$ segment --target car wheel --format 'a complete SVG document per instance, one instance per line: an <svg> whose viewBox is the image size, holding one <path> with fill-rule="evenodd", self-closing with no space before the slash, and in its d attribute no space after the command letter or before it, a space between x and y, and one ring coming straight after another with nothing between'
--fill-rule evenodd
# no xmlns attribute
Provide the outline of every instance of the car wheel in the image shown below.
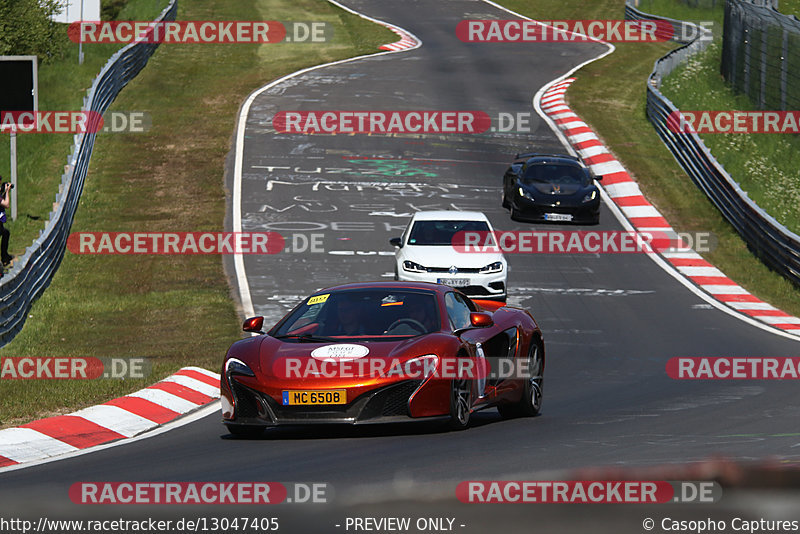
<svg viewBox="0 0 800 534"><path fill-rule="evenodd" d="M264 431L266 427L257 425L246 425L226 424L227 429L232 435L240 437L245 437L254 438L260 436Z"/></svg>
<svg viewBox="0 0 800 534"><path fill-rule="evenodd" d="M399 277L397 265L395 265L394 272L394 279L395 281L399 281Z"/></svg>
<svg viewBox="0 0 800 534"><path fill-rule="evenodd" d="M498 410L502 416L506 418L517 417L529 417L537 415L541 409L543 397L543 370L542 349L538 341L534 341L529 352L527 360L527 377L523 391L522 397L518 403L499 405Z"/></svg>
<svg viewBox="0 0 800 534"><path fill-rule="evenodd" d="M450 428L454 430L464 430L469 424L472 399L472 385L470 380L466 379L454 379L451 386L450 405Z"/></svg>

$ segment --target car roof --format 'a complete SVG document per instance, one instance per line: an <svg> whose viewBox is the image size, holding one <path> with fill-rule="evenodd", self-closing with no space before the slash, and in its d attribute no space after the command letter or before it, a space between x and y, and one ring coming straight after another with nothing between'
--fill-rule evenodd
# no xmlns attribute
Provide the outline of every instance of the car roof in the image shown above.
<svg viewBox="0 0 800 534"><path fill-rule="evenodd" d="M483 212L471 211L442 210L438 210L434 211L424 211L416 212L413 217L416 221L422 220L445 221L485 221L489 220Z"/></svg>

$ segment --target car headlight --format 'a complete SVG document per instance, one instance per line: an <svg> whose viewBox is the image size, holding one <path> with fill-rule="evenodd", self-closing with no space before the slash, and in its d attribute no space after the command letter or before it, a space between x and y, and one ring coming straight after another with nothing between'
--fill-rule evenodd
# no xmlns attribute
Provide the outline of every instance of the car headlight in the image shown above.
<svg viewBox="0 0 800 534"><path fill-rule="evenodd" d="M383 376L388 377L396 377L406 379L411 379L422 380L427 378L436 372L439 360L438 356L434 354L428 354L397 363Z"/></svg>
<svg viewBox="0 0 800 534"><path fill-rule="evenodd" d="M496 273L503 271L503 263L499 261L493 263L481 268L479 272L483 274Z"/></svg>
<svg viewBox="0 0 800 534"><path fill-rule="evenodd" d="M427 268L417 263L407 260L403 261L403 268L405 271L421 273L423 272L427 272Z"/></svg>
<svg viewBox="0 0 800 534"><path fill-rule="evenodd" d="M591 193L586 195L583 200L584 203L589 202L595 199L597 195L597 191L593 190Z"/></svg>
<svg viewBox="0 0 800 534"><path fill-rule="evenodd" d="M520 188L519 186L518 191L519 196L527 199L533 201L535 200L532 195L521 187Z"/></svg>

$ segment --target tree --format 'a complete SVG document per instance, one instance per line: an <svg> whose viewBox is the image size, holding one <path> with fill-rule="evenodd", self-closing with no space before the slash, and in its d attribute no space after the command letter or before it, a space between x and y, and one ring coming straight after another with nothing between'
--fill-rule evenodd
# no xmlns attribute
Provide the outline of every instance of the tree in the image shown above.
<svg viewBox="0 0 800 534"><path fill-rule="evenodd" d="M37 55L40 62L47 62L52 59L61 56L66 45L66 28L51 19L63 10L60 0L0 0L0 55Z"/></svg>

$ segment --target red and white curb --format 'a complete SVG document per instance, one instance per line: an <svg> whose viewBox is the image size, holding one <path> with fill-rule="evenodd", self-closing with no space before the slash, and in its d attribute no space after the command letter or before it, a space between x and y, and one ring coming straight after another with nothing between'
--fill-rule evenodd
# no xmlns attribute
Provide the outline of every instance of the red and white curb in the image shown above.
<svg viewBox="0 0 800 534"><path fill-rule="evenodd" d="M603 177L601 186L610 198L637 231L658 231L674 237L678 235L658 210L647 201L637 184L586 123L579 118L566 104L564 95L575 78L568 78L552 85L544 91L540 100L540 107L563 133L569 143L596 175ZM716 300L735 311L790 334L800 334L800 318L792 316L755 297L733 281L694 251L664 252L660 255L677 271Z"/></svg>
<svg viewBox="0 0 800 534"><path fill-rule="evenodd" d="M379 22L399 36L400 40L390 44L382 45L379 49L391 51L399 51L417 48L422 43L417 38L408 32L396 26L383 22Z"/></svg>
<svg viewBox="0 0 800 534"><path fill-rule="evenodd" d="M328 2L348 12L387 28L399 36L399 40L392 43L383 45L379 47L382 50L393 52L403 51L417 48L422 45L422 41L417 37L411 33L399 27L381 20L370 17L361 13L342 4L336 0L328 0ZM325 65L321 65L315 68L336 64L341 62L334 62ZM358 57L350 59L360 59L365 56Z"/></svg>
<svg viewBox="0 0 800 534"><path fill-rule="evenodd" d="M215 401L219 396L219 374L196 367L186 367L152 386L113 400L66 415L52 417L32 422L19 427L0 430L0 468L44 459L131 437L153 429Z"/></svg>

